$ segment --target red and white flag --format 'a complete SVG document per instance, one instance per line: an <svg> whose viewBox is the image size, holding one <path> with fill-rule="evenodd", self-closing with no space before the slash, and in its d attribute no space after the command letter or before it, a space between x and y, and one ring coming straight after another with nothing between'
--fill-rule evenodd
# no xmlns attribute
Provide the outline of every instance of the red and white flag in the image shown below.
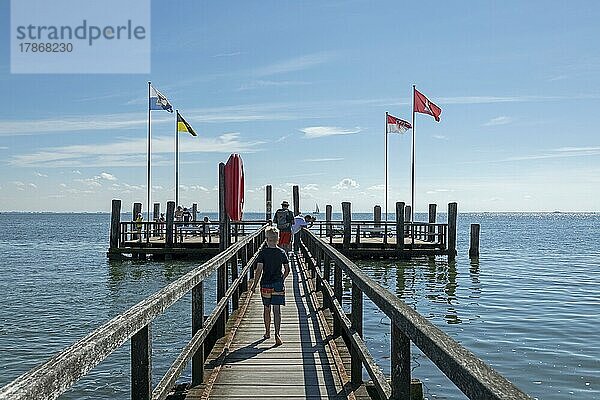
<svg viewBox="0 0 600 400"><path fill-rule="evenodd" d="M433 103L429 101L427 97L418 91L419 90L414 89L414 112L428 114L434 117L437 122L441 121L440 120L440 115L442 111L440 107Z"/></svg>
<svg viewBox="0 0 600 400"><path fill-rule="evenodd" d="M412 128L411 123L388 114L387 117L387 133L399 133L404 134L407 130Z"/></svg>

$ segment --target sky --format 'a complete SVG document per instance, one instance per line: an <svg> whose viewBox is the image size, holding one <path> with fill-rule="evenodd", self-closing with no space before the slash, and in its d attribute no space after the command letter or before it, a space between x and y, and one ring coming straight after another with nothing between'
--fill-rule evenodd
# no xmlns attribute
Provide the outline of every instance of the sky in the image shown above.
<svg viewBox="0 0 600 400"><path fill-rule="evenodd" d="M182 0L177 2L151 1L151 73L12 74L10 66L10 1L0 0L0 177L0 211L110 212L111 199L122 199L124 211L135 201L147 203L147 81L151 81L195 129L199 137L180 133L180 203L208 211L217 210L218 163L226 161L231 153L241 153L245 170L245 211L264 211L265 185L273 185L274 203L291 199L292 185L300 185L301 209L306 212L330 204L339 213L342 201L351 201L353 211L371 211L374 205L385 205L385 112L412 121L412 84L443 110L439 123L426 114L415 114L415 130L388 136L388 192L390 213L396 200L411 203L411 142L415 134L415 205L417 212L426 212L428 203L436 203L442 212L449 202L458 202L459 212L574 211L600 212L600 140L596 120L600 103L600 2L584 1L423 2L371 1L240 1L218 2ZM174 113L152 111L152 202L174 201Z"/></svg>

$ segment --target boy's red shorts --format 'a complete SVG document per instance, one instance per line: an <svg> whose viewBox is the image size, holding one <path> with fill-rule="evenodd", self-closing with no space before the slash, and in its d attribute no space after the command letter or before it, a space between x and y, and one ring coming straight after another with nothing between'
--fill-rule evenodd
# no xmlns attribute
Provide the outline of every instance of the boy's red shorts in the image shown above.
<svg viewBox="0 0 600 400"><path fill-rule="evenodd" d="M278 245L287 245L291 243L291 237L292 233L290 232L280 232L279 234L279 238Z"/></svg>

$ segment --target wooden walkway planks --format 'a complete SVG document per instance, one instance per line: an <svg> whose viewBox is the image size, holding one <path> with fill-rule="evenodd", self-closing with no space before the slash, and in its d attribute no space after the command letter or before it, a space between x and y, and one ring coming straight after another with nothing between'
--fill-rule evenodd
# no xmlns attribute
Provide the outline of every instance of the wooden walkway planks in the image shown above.
<svg viewBox="0 0 600 400"><path fill-rule="evenodd" d="M284 344L278 347L274 347L274 327L271 328L271 338L263 341L264 326L262 320L262 301L257 290L250 298L245 312L241 317L234 335L227 340L219 342L211 356L212 372L208 372L204 385L190 389L186 399L234 399L283 398L287 399L356 398L352 392L347 392L350 387L343 364L334 343L330 343L329 328L320 325L319 310L316 310L311 300L310 288L303 272L304 263L292 256L292 271L286 282L286 306L282 307L282 319L281 336Z"/></svg>

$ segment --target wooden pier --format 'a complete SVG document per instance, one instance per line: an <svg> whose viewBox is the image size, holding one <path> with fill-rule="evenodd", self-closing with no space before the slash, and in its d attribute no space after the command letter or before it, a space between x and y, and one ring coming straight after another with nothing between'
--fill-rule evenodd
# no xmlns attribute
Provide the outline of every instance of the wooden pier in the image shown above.
<svg viewBox="0 0 600 400"><path fill-rule="evenodd" d="M457 203L448 203L447 223L436 223L437 204L429 204L428 222L414 221L410 207L401 202L396 203L395 221L381 220L381 206L374 206L373 220L352 220L351 204L343 201L341 205L343 220L332 220L332 205L326 205L326 217L324 221L316 221L311 229L318 237L323 238L332 246L350 258L392 258L403 259L426 256L446 256L452 260L456 254ZM272 211L271 187L267 186L265 191L266 195L265 219L250 221L230 221L221 204L218 222L193 221L175 221L175 202L167 202L166 221L162 222L157 221L160 210L160 204L154 204L154 221L135 222L133 217L141 211L142 203L134 203L132 213L132 221L121 221L121 201L113 199L109 248L107 254L108 258L119 259L124 257L141 258L148 256L161 259L179 257L208 258L215 255L224 248L265 225L271 223ZM299 187L294 186L294 208L299 214Z"/></svg>
<svg viewBox="0 0 600 400"><path fill-rule="evenodd" d="M367 276L350 260L323 238L308 230L302 232L299 248L292 256L294 270L287 281L288 305L284 307L282 336L285 343L275 348L270 341L262 341L261 312L258 294L248 293L259 249L264 245L264 226L228 246L211 259L109 321L88 335L0 389L0 400L55 399L125 343L129 343L131 356L131 398L137 400L228 398L328 398L421 399L420 383L411 377L411 343L417 346L469 399L531 399L527 395L386 289ZM190 315L192 322L191 337L158 383L152 383L152 322L189 292L193 297ZM362 336L364 301L369 301L390 319L390 371L382 370L370 352ZM205 315L204 280L216 271L216 302L211 315ZM350 314L343 307L343 282L351 282ZM176 383L187 364L191 364L191 381L183 385ZM370 378L364 381L363 372Z"/></svg>

